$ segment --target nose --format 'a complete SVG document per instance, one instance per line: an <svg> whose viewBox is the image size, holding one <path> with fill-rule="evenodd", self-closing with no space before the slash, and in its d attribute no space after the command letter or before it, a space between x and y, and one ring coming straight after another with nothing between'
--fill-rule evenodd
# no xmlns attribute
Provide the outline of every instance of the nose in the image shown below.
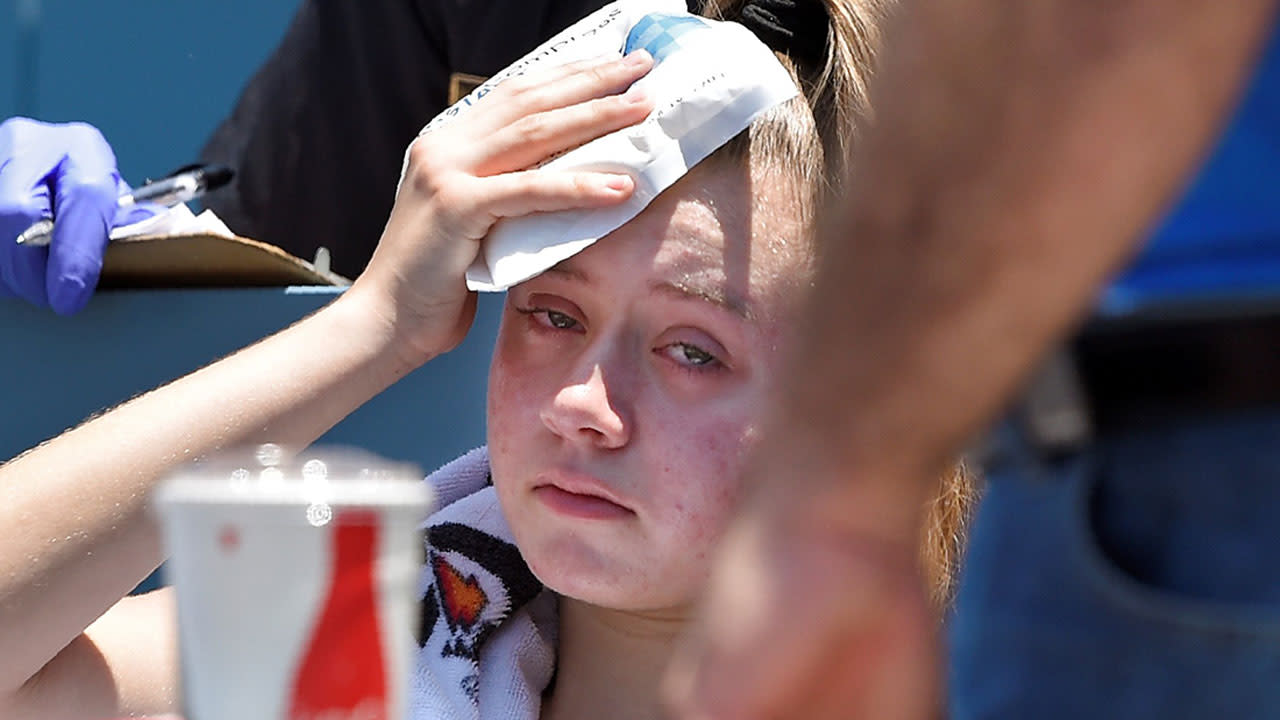
<svg viewBox="0 0 1280 720"><path fill-rule="evenodd" d="M580 382L569 383L560 388L540 414L542 421L553 432L571 442L585 444L602 449L615 449L623 447L629 441L630 425L620 410L611 403L609 390L601 366L593 365L589 377Z"/></svg>

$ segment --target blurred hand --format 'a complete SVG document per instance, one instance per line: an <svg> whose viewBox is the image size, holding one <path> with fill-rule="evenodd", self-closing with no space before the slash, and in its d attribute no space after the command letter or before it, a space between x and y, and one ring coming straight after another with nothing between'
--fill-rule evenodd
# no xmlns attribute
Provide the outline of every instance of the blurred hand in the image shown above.
<svg viewBox="0 0 1280 720"><path fill-rule="evenodd" d="M641 51L625 58L570 64L533 77L517 77L502 83L464 116L419 137L409 147L407 168L384 233L368 266L348 294L367 299L392 326L415 363L453 348L467 333L475 310L474 294L465 289L465 272L475 259L482 239L498 219L540 212L608 206L625 201L634 189L634 181L627 175L528 169L553 155L645 119L652 108L651 100L633 93L620 95L651 68L653 59Z"/></svg>
<svg viewBox="0 0 1280 720"><path fill-rule="evenodd" d="M699 618L671 666L664 690L676 717L686 720L756 720L784 718L822 719L925 720L942 716L941 665L938 638L939 623L918 566L917 530L905 527L897 542L885 540L874 519L881 511L877 498L860 494L846 473L817 471L813 457L791 457L786 438L774 433L768 441L774 453L757 453L750 500L724 539Z"/></svg>
<svg viewBox="0 0 1280 720"><path fill-rule="evenodd" d="M117 196L130 190L117 173L115 155L97 128L81 123L53 124L17 117L0 122L0 297L15 296L65 315L82 310L96 287L110 229L146 218L156 211L155 206L143 205L117 211ZM56 218L50 247L18 246L13 240L37 220Z"/></svg>

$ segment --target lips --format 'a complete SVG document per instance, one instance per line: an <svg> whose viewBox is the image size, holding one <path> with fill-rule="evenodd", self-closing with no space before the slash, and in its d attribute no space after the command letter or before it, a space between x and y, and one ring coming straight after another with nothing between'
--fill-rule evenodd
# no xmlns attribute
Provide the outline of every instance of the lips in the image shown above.
<svg viewBox="0 0 1280 720"><path fill-rule="evenodd" d="M556 472L539 475L533 489L534 496L551 509L560 514L587 519L618 519L632 516L636 513L626 505L597 478L579 473Z"/></svg>

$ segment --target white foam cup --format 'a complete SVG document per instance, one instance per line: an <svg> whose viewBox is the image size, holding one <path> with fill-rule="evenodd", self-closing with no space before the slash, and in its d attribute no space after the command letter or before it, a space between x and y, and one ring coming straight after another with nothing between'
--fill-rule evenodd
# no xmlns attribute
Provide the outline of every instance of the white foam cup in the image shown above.
<svg viewBox="0 0 1280 720"><path fill-rule="evenodd" d="M166 568L177 592L185 714L188 720L400 720L406 716L408 687L416 643L416 585L424 550L420 527L431 507L432 494L417 468L353 450L314 449L290 459L276 446L266 445L189 465L162 483L156 497L171 558Z"/></svg>

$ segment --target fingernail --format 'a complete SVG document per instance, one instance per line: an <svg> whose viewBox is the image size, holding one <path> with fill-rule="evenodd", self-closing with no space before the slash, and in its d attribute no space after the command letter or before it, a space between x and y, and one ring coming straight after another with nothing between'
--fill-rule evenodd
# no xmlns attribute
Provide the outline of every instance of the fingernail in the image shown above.
<svg viewBox="0 0 1280 720"><path fill-rule="evenodd" d="M625 175L614 175L605 180L605 186L612 190L621 192L627 190L633 185L630 177Z"/></svg>
<svg viewBox="0 0 1280 720"><path fill-rule="evenodd" d="M652 60L650 55L645 49L637 49L626 56L624 60L628 66L636 67L648 64Z"/></svg>

